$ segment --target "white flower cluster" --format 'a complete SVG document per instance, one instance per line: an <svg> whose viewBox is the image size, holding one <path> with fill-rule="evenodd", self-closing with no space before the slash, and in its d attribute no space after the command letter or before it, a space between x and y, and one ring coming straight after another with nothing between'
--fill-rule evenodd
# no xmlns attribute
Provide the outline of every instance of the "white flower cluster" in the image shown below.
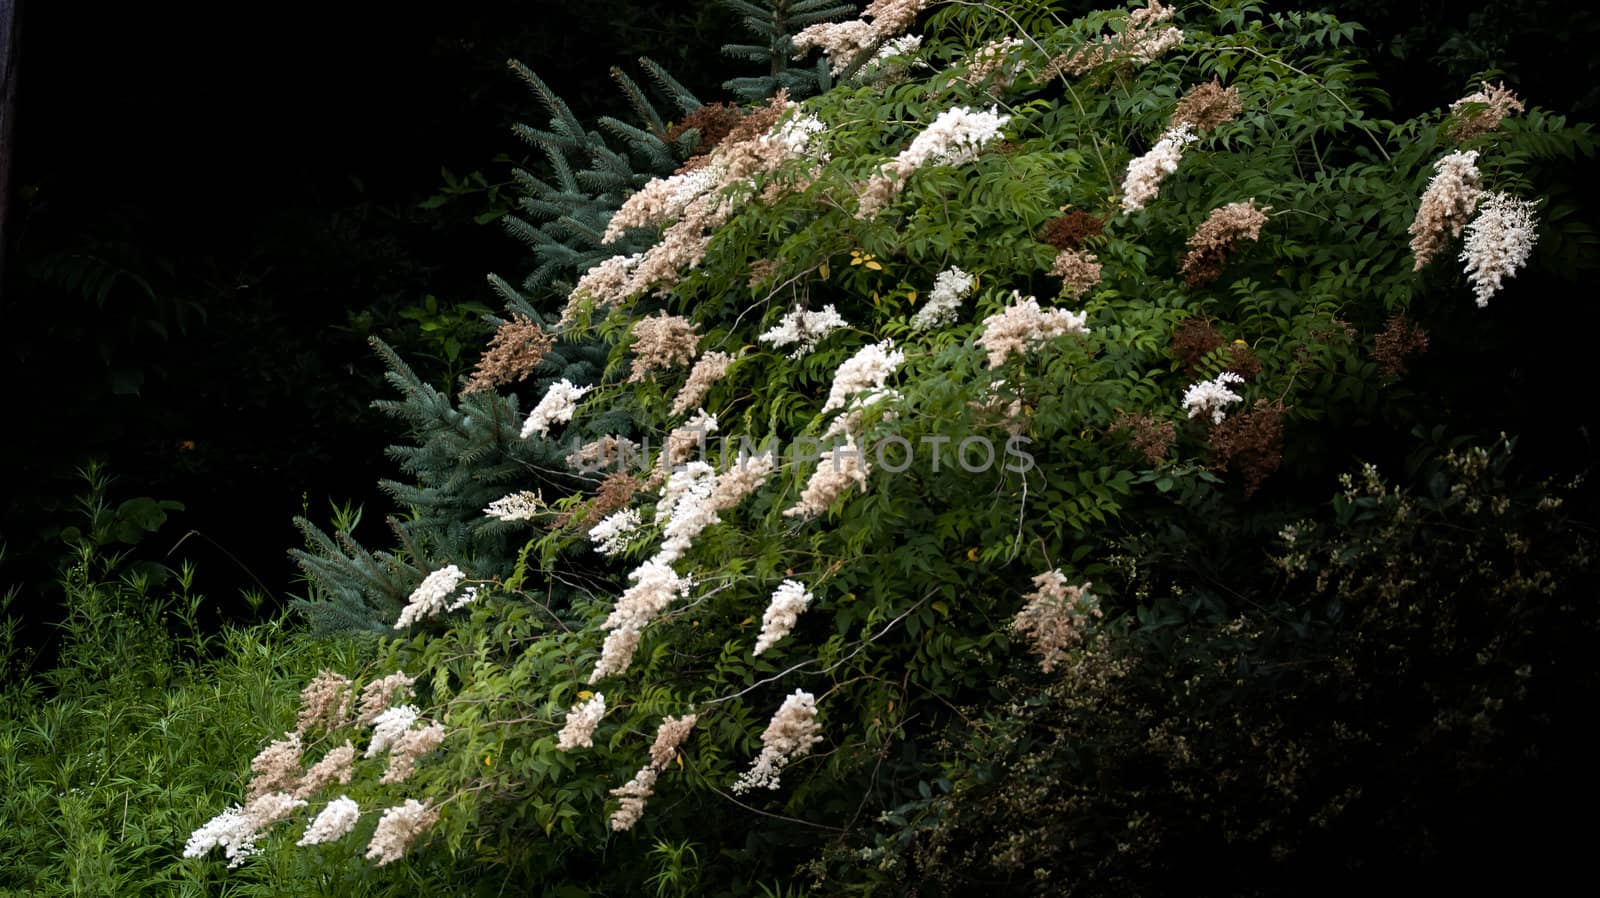
<svg viewBox="0 0 1600 898"><path fill-rule="evenodd" d="M563 727L558 736L557 750L565 752L578 748L588 748L593 746L593 734L606 710L606 702L603 694L597 692L588 700L575 705L570 708Z"/></svg>
<svg viewBox="0 0 1600 898"><path fill-rule="evenodd" d="M832 73L836 76L846 71L880 44L902 34L913 22L916 16L930 0L874 0L862 11L862 18L843 22L825 22L807 26L793 37L797 60L812 48L820 48L829 60Z"/></svg>
<svg viewBox="0 0 1600 898"><path fill-rule="evenodd" d="M1183 395L1182 404L1190 419L1204 415L1210 415L1213 424L1219 424L1226 416L1226 406L1241 401L1241 397L1230 389L1227 384L1242 384L1245 378L1231 371L1223 371L1213 380L1198 382L1188 387Z"/></svg>
<svg viewBox="0 0 1600 898"><path fill-rule="evenodd" d="M791 116L775 126L768 140L782 149L789 158L809 157L822 161L827 161L828 157L826 153L819 153L814 145L818 136L826 132L827 126L815 114L804 113Z"/></svg>
<svg viewBox="0 0 1600 898"><path fill-rule="evenodd" d="M185 846L182 856L190 858L202 857L216 847L223 847L230 869L237 867L249 857L260 853L256 843L267 828L290 815L294 811L308 803L283 792L270 792L254 798L242 807L236 805L221 812L192 833Z"/></svg>
<svg viewBox="0 0 1600 898"><path fill-rule="evenodd" d="M395 629L402 629L422 619L433 616L446 608L446 601L465 577L464 573L455 565L451 564L428 575L409 597L408 602L394 626Z"/></svg>
<svg viewBox="0 0 1600 898"><path fill-rule="evenodd" d="M454 602L447 606L446 611L454 611L466 606L476 601L480 593L480 587L476 585L472 585L465 588L462 592L461 596Z"/></svg>
<svg viewBox="0 0 1600 898"><path fill-rule="evenodd" d="M883 81L897 78L911 68L911 58L921 49L923 38L919 35L904 35L884 43L861 67L856 74L856 80L863 82Z"/></svg>
<svg viewBox="0 0 1600 898"><path fill-rule="evenodd" d="M607 516L588 531L589 538L599 554L609 557L621 552L628 544L632 536L640 526L641 520L637 510L629 508L617 511Z"/></svg>
<svg viewBox="0 0 1600 898"><path fill-rule="evenodd" d="M493 501L483 510L485 515L506 522L528 521L534 518L545 506L542 496L539 492L525 490L513 493Z"/></svg>
<svg viewBox="0 0 1600 898"><path fill-rule="evenodd" d="M778 789L780 772L792 761L809 753L814 745L822 741L816 720L817 712L814 695L797 689L773 716L762 737L763 748L750 769L732 785L735 793L743 793L755 788Z"/></svg>
<svg viewBox="0 0 1600 898"><path fill-rule="evenodd" d="M829 396L821 410L824 414L833 410L845 407L851 398L863 393L883 389L887 379L905 361L904 353L894 349L893 340L887 340L865 346L849 359L842 363L836 372Z"/></svg>
<svg viewBox="0 0 1600 898"><path fill-rule="evenodd" d="M365 758L372 758L390 749L412 726L420 717L420 711L415 705L400 705L385 710L372 723L373 733L367 750L364 755Z"/></svg>
<svg viewBox="0 0 1600 898"><path fill-rule="evenodd" d="M358 804L347 796L343 795L329 803L308 826L303 836L295 845L302 847L330 842L341 838L352 831L359 817L360 812Z"/></svg>
<svg viewBox="0 0 1600 898"><path fill-rule="evenodd" d="M780 114L789 115L766 133L740 140L721 142L695 171L652 181L627 201L608 226L605 239L614 239L631 227L667 225L659 241L639 256L615 256L585 271L569 297L560 322L568 324L585 301L612 307L652 288L663 294L702 261L710 241L709 232L725 223L750 196L756 195L757 178L774 173L789 160L808 157L820 159L813 146L825 126L813 116L794 112L798 104L776 98L772 104ZM781 184L768 184L776 192L786 188ZM774 194L761 193L763 200Z"/></svg>
<svg viewBox="0 0 1600 898"><path fill-rule="evenodd" d="M753 655L759 655L789 634L796 623L800 614L804 612L813 598L813 594L807 591L802 583L792 580L784 580L772 595L762 621L762 629L753 651Z"/></svg>
<svg viewBox="0 0 1600 898"><path fill-rule="evenodd" d="M830 303L819 311L799 309L786 314L774 327L758 336L758 341L771 344L776 350L795 344L795 349L787 355L792 359L799 359L813 351L821 340L834 331L849 325Z"/></svg>
<svg viewBox="0 0 1600 898"><path fill-rule="evenodd" d="M1077 313L1061 309L1041 309L1035 297L1021 298L1019 291L1013 291L1013 303L999 313L986 317L983 323L984 331L975 342L987 351L990 368L999 368L1012 354L1021 354L1046 342L1068 334L1086 335L1090 332L1086 325L1086 313Z"/></svg>
<svg viewBox="0 0 1600 898"><path fill-rule="evenodd" d="M664 542L652 560L660 564L670 564L678 560L689 548L694 538L707 527L719 522L716 509L712 508L709 500L717 481L715 469L704 461L694 461L670 475L656 510L656 521L666 523L663 530Z"/></svg>
<svg viewBox="0 0 1600 898"><path fill-rule="evenodd" d="M975 283L975 278L958 267L953 267L938 274L927 303L912 317L911 324L914 330L923 331L953 323L964 299L971 293Z"/></svg>
<svg viewBox="0 0 1600 898"><path fill-rule="evenodd" d="M635 273L644 260L644 252L627 255L617 255L601 261L583 272L571 293L559 322L563 326L571 323L581 303L586 300L604 308L618 305L630 295L628 291Z"/></svg>
<svg viewBox="0 0 1600 898"><path fill-rule="evenodd" d="M185 846L183 856L189 858L202 857L216 847L223 847L230 869L235 868L247 858L260 853L255 843L261 833L255 821L237 805L221 812L192 833Z"/></svg>
<svg viewBox="0 0 1600 898"><path fill-rule="evenodd" d="M966 107L954 107L942 113L890 162L880 167L862 188L856 218L872 219L897 196L912 173L926 165L955 166L975 160L985 145L999 137L1010 116L998 114L997 105L986 111L974 111Z"/></svg>
<svg viewBox="0 0 1600 898"><path fill-rule="evenodd" d="M841 436L859 441L863 434L863 424L866 413L870 408L881 402L898 403L904 398L900 391L892 389L873 389L857 395L850 400L843 413L834 418L823 432L822 440L826 441ZM889 421L899 418L897 412L892 408L883 413L882 420Z"/></svg>
<svg viewBox="0 0 1600 898"><path fill-rule="evenodd" d="M775 467L775 458L764 454L748 459L741 459L719 476L710 465L700 461L692 462L670 475L657 508L657 522L664 521L663 544L651 560L659 564L671 564L683 556L697 536L708 527L720 522L720 512L730 510L761 485Z"/></svg>
<svg viewBox="0 0 1600 898"><path fill-rule="evenodd" d="M602 243L611 243L621 238L628 229L658 226L680 218L690 203L702 194L717 187L722 173L711 165L663 178L653 178L637 191L628 197L609 221L602 239Z"/></svg>
<svg viewBox="0 0 1600 898"><path fill-rule="evenodd" d="M552 424L570 422L576 409L577 401L594 387L590 386L579 387L564 378L552 385L538 404L531 412L521 428L520 436L525 439L536 433L543 437L547 437Z"/></svg>
<svg viewBox="0 0 1600 898"><path fill-rule="evenodd" d="M650 751L651 761L637 771L633 778L622 786L609 791L620 799L619 807L609 819L613 831L629 831L642 817L647 801L653 794L653 789L660 772L665 770L697 721L697 715L690 714L679 718L665 717L659 726L655 740Z"/></svg>
<svg viewBox="0 0 1600 898"><path fill-rule="evenodd" d="M927 165L955 166L975 160L984 146L1001 136L1001 129L1010 121L1010 115L999 115L997 105L986 111L975 111L966 107L954 107L942 113L899 154L892 164L901 174L902 181L910 172Z"/></svg>
<svg viewBox="0 0 1600 898"><path fill-rule="evenodd" d="M619 787L610 790L610 794L620 799L619 808L611 816L609 822L612 829L619 832L630 830L642 817L647 801L653 794L653 788L660 772L654 766L646 765L638 770L630 781Z"/></svg>
<svg viewBox="0 0 1600 898"><path fill-rule="evenodd" d="M641 634L639 630L629 627L622 627L609 632L603 641L601 654L587 682L593 684L607 676L626 672L641 640Z"/></svg>
<svg viewBox="0 0 1600 898"><path fill-rule="evenodd" d="M365 856L377 866L381 867L401 858L420 835L437 821L439 811L427 803L408 798L403 805L385 809L374 831Z"/></svg>
<svg viewBox="0 0 1600 898"><path fill-rule="evenodd" d="M1162 181L1177 170L1185 146L1197 139L1191 128L1186 122L1167 131L1149 152L1132 160L1129 164L1122 188L1124 196L1123 207L1128 211L1138 211L1157 196Z"/></svg>
<svg viewBox="0 0 1600 898"><path fill-rule="evenodd" d="M852 485L858 485L865 493L870 470L865 455L851 436L844 443L822 454L818 464L796 504L782 513L786 517L800 517L808 519L826 512L835 500L846 493Z"/></svg>
<svg viewBox="0 0 1600 898"><path fill-rule="evenodd" d="M1411 235L1410 247L1415 257L1414 270L1421 270L1453 239L1462 233L1483 195L1480 185L1481 175L1476 165L1478 150L1451 152L1434 163L1435 171L1422 196L1418 212L1408 230Z"/></svg>
<svg viewBox="0 0 1600 898"><path fill-rule="evenodd" d="M620 595L602 627L606 630L627 629L640 630L658 616L677 599L686 595L693 584L692 578L678 575L669 563L651 558L627 575L633 583Z"/></svg>
<svg viewBox="0 0 1600 898"><path fill-rule="evenodd" d="M1537 240L1536 222L1533 211L1536 204L1504 193L1493 193L1484 199L1475 218L1467 227L1461 260L1466 263L1465 272L1474 289L1477 307L1486 307L1490 298L1501 288L1504 278L1512 275L1527 263Z"/></svg>

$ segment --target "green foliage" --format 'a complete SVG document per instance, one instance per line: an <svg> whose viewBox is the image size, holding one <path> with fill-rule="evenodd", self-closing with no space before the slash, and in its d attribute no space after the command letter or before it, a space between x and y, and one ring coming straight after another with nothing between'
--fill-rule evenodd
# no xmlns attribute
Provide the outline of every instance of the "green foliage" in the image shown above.
<svg viewBox="0 0 1600 898"><path fill-rule="evenodd" d="M426 294L421 305L400 310L400 317L417 322L424 344L432 348L429 354L445 373L444 382L446 387L457 382L465 369L464 348L482 342L490 332L483 319L492 312L489 308L476 302L456 303L445 308L434 294Z"/></svg>
<svg viewBox="0 0 1600 898"><path fill-rule="evenodd" d="M235 783L263 736L292 724L299 684L323 667L354 669L363 662L362 650L354 645L306 638L284 620L208 633L195 624L201 597L191 591L192 569L184 569L167 590L125 570L107 567L108 559L86 544L63 580L70 614L61 625L57 667L37 674L5 678L0 700L0 895L146 896L191 895L397 895L379 885L388 878L329 868L309 860L254 864L226 876L212 864L178 859L188 833L217 811L239 801ZM13 662L10 645L7 649L0 670ZM341 880L355 886L345 891L332 885Z"/></svg>
<svg viewBox="0 0 1600 898"><path fill-rule="evenodd" d="M785 89L795 98L811 95L830 86L832 80L826 62L818 62L812 69L793 67L790 62L794 55L793 36L807 26L846 18L856 11L853 5L832 0L718 0L720 6L739 16L745 28L760 43L729 43L722 47L723 54L731 58L767 67L763 75L738 77L724 81L723 88L746 100L761 100Z"/></svg>
<svg viewBox="0 0 1600 898"><path fill-rule="evenodd" d="M1559 860L1562 835L1539 819L1512 835L1497 824L1519 813L1525 791L1545 789L1554 761L1578 763L1569 705L1595 686L1594 671L1579 661L1600 620L1579 595L1593 565L1593 532L1574 530L1561 502L1568 489L1509 481L1511 447L1458 447L1419 458L1410 489L1391 484L1371 465L1342 478L1345 490L1281 531L1270 555L1229 564L1224 580L1198 581L1203 556L1226 545L1202 532L1136 535L1109 580L1141 599L1123 628L1099 640L1058 677L1042 682L1022 673L1001 679L994 701L965 708L955 751L941 760L931 789L885 815L860 850L835 849L829 871L859 887L915 887L927 895L967 894L982 884L1040 896L1120 892L1252 895L1365 881L1400 867L1441 886L1476 876L1453 865L1474 851L1514 850L1519 858Z"/></svg>

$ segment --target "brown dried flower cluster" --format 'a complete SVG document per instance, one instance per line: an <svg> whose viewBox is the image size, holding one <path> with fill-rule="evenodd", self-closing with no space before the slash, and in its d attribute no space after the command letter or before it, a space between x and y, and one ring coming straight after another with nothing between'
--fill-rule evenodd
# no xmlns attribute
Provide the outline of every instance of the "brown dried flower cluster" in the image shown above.
<svg viewBox="0 0 1600 898"><path fill-rule="evenodd" d="M1067 298L1075 299L1081 296L1100 282L1102 275L1102 266L1096 255L1086 250L1063 250L1057 257L1050 273L1063 278L1063 293Z"/></svg>
<svg viewBox="0 0 1600 898"><path fill-rule="evenodd" d="M1238 374L1248 381L1253 380L1263 371L1263 364L1247 343L1241 340L1235 340L1229 347L1229 359L1226 369Z"/></svg>
<svg viewBox="0 0 1600 898"><path fill-rule="evenodd" d="M756 140L767 134L779 120L791 107L787 89L780 89L768 102L766 106L760 107L745 115L730 130L722 141L730 144Z"/></svg>
<svg viewBox="0 0 1600 898"><path fill-rule="evenodd" d="M468 383L461 391L461 396L525 380L531 375L552 347L555 340L527 316L514 313L512 320L501 324L497 329L483 355L478 362Z"/></svg>
<svg viewBox="0 0 1600 898"><path fill-rule="evenodd" d="M1102 233L1104 220L1092 214L1078 210L1073 210L1046 223L1039 237L1040 241L1062 250L1080 249L1087 239Z"/></svg>
<svg viewBox="0 0 1600 898"><path fill-rule="evenodd" d="M748 286L752 292L757 291L761 286L773 280L779 268L779 263L772 259L760 259L750 262L749 267L749 273Z"/></svg>
<svg viewBox="0 0 1600 898"><path fill-rule="evenodd" d="M1063 573L1058 569L1040 574L1033 579L1036 590L1023 597L1029 601L1012 622L1012 629L1030 642L1034 652L1041 656L1040 669L1049 674L1066 658L1067 650L1081 641L1086 634L1091 619L1103 616L1096 597L1088 592L1090 583L1069 587Z"/></svg>
<svg viewBox="0 0 1600 898"><path fill-rule="evenodd" d="M685 385L674 399L670 412L674 416L681 414L702 404L711 387L725 376L734 359L733 355L718 351L711 351L702 356L693 368Z"/></svg>
<svg viewBox="0 0 1600 898"><path fill-rule="evenodd" d="M1461 235L1483 195L1480 185L1480 173L1476 166L1478 151L1454 151L1435 163L1435 174L1425 189L1418 211L1408 230L1412 237L1410 246L1415 257L1414 270L1421 270L1454 239Z"/></svg>
<svg viewBox="0 0 1600 898"><path fill-rule="evenodd" d="M1484 80L1480 90L1452 103L1451 108L1453 120L1446 132L1456 142L1464 142L1495 130L1505 118L1513 112L1520 113L1525 111L1525 104L1502 83L1492 85Z"/></svg>
<svg viewBox="0 0 1600 898"><path fill-rule="evenodd" d="M723 102L716 102L702 105L689 113L682 120L669 128L666 137L667 142L674 143L686 132L691 129L698 130L698 140L695 148L697 155L707 154L725 139L744 118L744 114L739 108Z"/></svg>
<svg viewBox="0 0 1600 898"><path fill-rule="evenodd" d="M361 725L369 725L381 714L385 711L396 697L410 698L414 697L413 685L416 678L408 676L401 670L393 674L371 682L363 689L357 708L356 722Z"/></svg>
<svg viewBox="0 0 1600 898"><path fill-rule="evenodd" d="M1403 376L1407 370L1406 360L1409 356L1426 352L1429 345L1429 338L1426 331L1409 320L1404 313L1396 313L1388 319L1384 329L1376 335L1373 356L1378 361L1381 373L1392 378Z"/></svg>
<svg viewBox="0 0 1600 898"><path fill-rule="evenodd" d="M1164 421L1149 415L1122 413L1108 430L1113 435L1127 430L1131 435L1131 446L1142 454L1148 463L1156 464L1166 457L1176 439L1176 425L1170 421Z"/></svg>
<svg viewBox="0 0 1600 898"><path fill-rule="evenodd" d="M1213 428L1208 437L1217 468L1230 467L1245 478L1245 497L1253 495L1268 476L1279 468L1282 460L1283 420L1286 408L1281 401L1257 400L1252 410L1231 415Z"/></svg>
<svg viewBox="0 0 1600 898"><path fill-rule="evenodd" d="M1217 278L1228 258L1243 240L1259 240L1260 230L1268 219L1265 213L1270 207L1257 208L1252 200L1229 204L1213 210L1187 241L1189 251L1180 263L1180 272L1187 286L1192 289L1209 283Z"/></svg>
<svg viewBox="0 0 1600 898"><path fill-rule="evenodd" d="M349 714L352 697L350 680L335 672L324 669L302 690L296 732L304 735L315 729L330 731L343 726Z"/></svg>
<svg viewBox="0 0 1600 898"><path fill-rule="evenodd" d="M347 784L352 780L355 749L348 739L344 744L329 751L322 759L311 766L306 772L299 786L293 793L295 798L306 799L324 787L333 783Z"/></svg>
<svg viewBox="0 0 1600 898"><path fill-rule="evenodd" d="M250 783L249 795L252 800L273 792L294 792L300 783L302 746L300 732L287 733L285 739L272 742L258 753L251 763L253 777Z"/></svg>
<svg viewBox="0 0 1600 898"><path fill-rule="evenodd" d="M697 715L690 714L680 717L665 717L660 725L654 742L650 751L652 766L659 770L665 770L676 755L679 748L697 722Z"/></svg>
<svg viewBox="0 0 1600 898"><path fill-rule="evenodd" d="M565 458L566 464L580 473L586 473L626 465L640 447L632 440L614 435L607 435L583 444Z"/></svg>
<svg viewBox="0 0 1600 898"><path fill-rule="evenodd" d="M581 516L576 508L564 512L556 519L555 526L559 528L574 524L577 529L585 533L607 516L625 507L638 490L638 481L631 475L622 471L614 471L601 482L593 499L581 508Z"/></svg>
<svg viewBox="0 0 1600 898"><path fill-rule="evenodd" d="M655 371L692 362L696 354L700 337L695 333L695 325L685 317L662 315L640 319L631 330L635 340L632 350L635 357L628 382L634 383L643 381Z"/></svg>
<svg viewBox="0 0 1600 898"><path fill-rule="evenodd" d="M1187 123L1195 132L1206 133L1236 117L1243 110L1237 87L1223 87L1215 78L1212 82L1197 84L1184 94L1175 108L1170 120L1170 127L1174 128Z"/></svg>
<svg viewBox="0 0 1600 898"><path fill-rule="evenodd" d="M1225 339L1208 318L1192 317L1183 320L1175 327L1169 348L1172 354L1190 370L1196 369L1207 354L1225 343Z"/></svg>
<svg viewBox="0 0 1600 898"><path fill-rule="evenodd" d="M439 813L429 802L420 802L414 799L407 799L403 805L389 808L384 811L369 843L366 857L380 867L402 858L417 838L437 822Z"/></svg>

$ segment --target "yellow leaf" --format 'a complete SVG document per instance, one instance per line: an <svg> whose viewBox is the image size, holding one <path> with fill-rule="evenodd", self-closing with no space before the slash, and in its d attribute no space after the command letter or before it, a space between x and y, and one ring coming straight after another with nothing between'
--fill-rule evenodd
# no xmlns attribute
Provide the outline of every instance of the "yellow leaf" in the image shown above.
<svg viewBox="0 0 1600 898"><path fill-rule="evenodd" d="M892 699L887 703L886 710L887 713L892 713L895 707L895 703Z"/></svg>
<svg viewBox="0 0 1600 898"><path fill-rule="evenodd" d="M586 701L593 698L593 692L588 690L582 690L576 694L578 699Z"/></svg>
<svg viewBox="0 0 1600 898"><path fill-rule="evenodd" d="M883 271L883 266L879 263L870 259L864 262L866 267L872 270Z"/></svg>
<svg viewBox="0 0 1600 898"><path fill-rule="evenodd" d="M545 825L544 830L548 838L553 828L554 822L553 818L550 822Z"/></svg>
<svg viewBox="0 0 1600 898"><path fill-rule="evenodd" d="M825 263L820 266L819 271L821 278L825 280L829 278L830 270L829 266Z"/></svg>
<svg viewBox="0 0 1600 898"><path fill-rule="evenodd" d="M492 756L487 753L484 757L483 762L485 767L492 766Z"/></svg>
<svg viewBox="0 0 1600 898"><path fill-rule="evenodd" d="M752 623L753 623L753 617L747 617L738 625L742 628Z"/></svg>
<svg viewBox="0 0 1600 898"><path fill-rule="evenodd" d="M979 552L978 548L974 547L969 549L967 556L968 560L975 561L979 560Z"/></svg>
<svg viewBox="0 0 1600 898"><path fill-rule="evenodd" d="M930 607L939 612L942 616L949 617L949 606L944 601L935 601Z"/></svg>
<svg viewBox="0 0 1600 898"><path fill-rule="evenodd" d="M918 298L918 291L912 288L907 295L908 304L914 304Z"/></svg>
<svg viewBox="0 0 1600 898"><path fill-rule="evenodd" d="M684 764L681 753L675 756L676 762L680 770L684 768Z"/></svg>
<svg viewBox="0 0 1600 898"><path fill-rule="evenodd" d="M871 295L872 300L875 307L879 305L881 300L880 294L875 290Z"/></svg>

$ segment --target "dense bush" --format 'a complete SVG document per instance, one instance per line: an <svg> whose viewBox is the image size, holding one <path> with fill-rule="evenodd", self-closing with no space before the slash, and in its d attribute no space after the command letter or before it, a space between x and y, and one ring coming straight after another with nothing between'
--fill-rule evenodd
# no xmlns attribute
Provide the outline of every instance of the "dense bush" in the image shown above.
<svg viewBox="0 0 1600 898"><path fill-rule="evenodd" d="M390 486L412 506L388 552L317 533L302 559L319 593L321 622L394 632L374 668L329 670L308 685L295 726L265 727L246 808L197 829L188 854L270 840L246 871L305 852L439 873L470 859L504 883L554 894L752 894L800 870L818 893L976 890L1001 883L1042 894L1157 889L1192 864L1225 858L1207 891L1273 890L1298 862L1360 877L1397 854L1459 847L1419 827L1447 826L1457 791L1497 782L1503 762L1543 745L1582 675L1568 642L1595 622L1561 585L1586 567L1588 548L1543 494L1508 493L1499 457L1469 445L1437 453L1416 435L1441 425L1481 436L1512 417L1527 388L1449 366L1516 345L1522 305L1558 304L1593 244L1563 181L1594 145L1588 130L1483 83L1450 108L1400 123L1374 116L1384 96L1348 48L1356 28L1323 14L1262 15L1251 3L1099 12L1065 23L1045 4L877 2L858 20L808 27L794 45L827 49L825 91L799 105L780 95L735 117L683 102L710 145L656 122L606 124L625 149L595 148L581 173L568 156L597 141L530 75L552 117L549 178L527 177L517 232L546 251L520 289L498 280L508 315L459 397L428 386L387 354L414 441L393 451L413 481ZM1391 489L1376 472L1418 457L1419 492ZM1323 503L1354 456L1380 462ZM766 459L738 458L740 446L777 446ZM696 453L707 436L731 451Z"/></svg>

